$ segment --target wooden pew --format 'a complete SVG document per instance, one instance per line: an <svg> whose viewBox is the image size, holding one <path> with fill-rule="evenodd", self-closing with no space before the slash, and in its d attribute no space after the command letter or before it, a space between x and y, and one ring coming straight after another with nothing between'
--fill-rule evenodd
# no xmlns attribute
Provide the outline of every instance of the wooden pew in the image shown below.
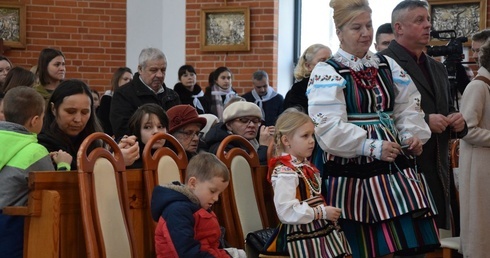
<svg viewBox="0 0 490 258"><path fill-rule="evenodd" d="M45 190L43 191L35 191L30 194L31 199L40 200L35 202L31 201L28 206L23 207L19 206L11 207L5 207L2 212L7 215L18 216L25 216L25 232L24 234L28 236L24 241L24 257L53 258L59 257L59 244L60 236L59 232L60 226L60 196L58 192ZM40 248L44 251L39 252Z"/></svg>
<svg viewBox="0 0 490 258"><path fill-rule="evenodd" d="M149 139L143 151L143 172L144 176L147 210L150 210L152 192L155 186L168 184L174 181L179 181L183 183L185 179L185 171L187 167L188 161L185 150L175 137L166 133L157 133ZM149 212L148 214L149 228L148 227L149 239L146 243L151 252L153 258L155 255L154 234L156 227L156 222L153 222ZM153 153L151 148L154 144L156 142L163 139L166 141L166 145L172 145L175 151L168 147L164 147L160 148Z"/></svg>
<svg viewBox="0 0 490 258"><path fill-rule="evenodd" d="M59 227L53 233L55 238L57 234L59 240L53 239L44 232L38 233L42 235L43 240L49 240L51 244L58 241L59 251L59 255L49 256L40 256L40 254L50 249L48 244L40 244L34 245L26 241L24 257L59 257L82 258L87 257L82 225L80 199L78 188L78 173L73 171L67 172L51 171L53 172L31 172L28 179L30 191L27 207L9 207L3 210L5 214L14 215L12 210L16 210L14 214L26 216L26 223L30 229L39 228L44 228L53 223L37 212L20 212L23 208L26 210L42 210L39 208L33 208L47 205L42 197L45 190L58 193L59 197ZM139 257L152 257L150 249L147 243L151 241L149 230L149 208L146 201L143 174L141 169L127 170L126 173L129 201L129 212L130 222L133 226L136 240L136 249ZM25 240L35 238L32 230L26 230ZM33 220L34 216L41 216L41 219Z"/></svg>
<svg viewBox="0 0 490 258"><path fill-rule="evenodd" d="M93 258L119 257L124 258L138 258L139 256L136 250L133 229L132 225L129 221L129 200L127 190L126 169L123 155L117 144L111 137L104 133L97 132L90 135L82 142L77 155L79 186L83 227L86 247L88 257ZM103 147L97 147L89 152L89 148L95 141L101 141L107 144L113 151L113 153Z"/></svg>
<svg viewBox="0 0 490 258"><path fill-rule="evenodd" d="M226 230L225 239L234 247L245 248L245 238L247 233L265 228L277 226L277 218L272 200L272 188L266 179L267 173L267 167L260 166L257 152L249 142L243 137L236 135L229 135L221 143L217 152L217 156L230 170L230 183L228 187L222 194L221 200L213 205L213 209L217 215L220 223ZM232 142L239 142L246 150L239 148L234 148L225 153L226 146Z"/></svg>

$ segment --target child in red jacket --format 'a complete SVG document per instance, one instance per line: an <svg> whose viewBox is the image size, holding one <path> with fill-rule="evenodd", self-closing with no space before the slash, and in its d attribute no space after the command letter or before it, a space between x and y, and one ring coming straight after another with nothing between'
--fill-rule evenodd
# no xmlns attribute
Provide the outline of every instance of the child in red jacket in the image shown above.
<svg viewBox="0 0 490 258"><path fill-rule="evenodd" d="M192 158L188 165L186 173L185 185L175 182L169 185L155 187L152 197L151 208L153 219L158 222L155 234L155 245L158 258L167 257L246 257L244 250L220 248L220 227L216 215L211 210L212 205L217 201L220 193L228 186L230 178L228 169L215 155L207 153L201 153Z"/></svg>

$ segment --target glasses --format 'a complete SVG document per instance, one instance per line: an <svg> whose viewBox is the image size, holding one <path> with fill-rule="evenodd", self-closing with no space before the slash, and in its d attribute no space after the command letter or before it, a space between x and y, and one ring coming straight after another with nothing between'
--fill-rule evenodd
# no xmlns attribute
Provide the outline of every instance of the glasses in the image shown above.
<svg viewBox="0 0 490 258"><path fill-rule="evenodd" d="M197 131L176 131L179 133L183 134L185 139L191 138L189 137L198 136L196 137L201 138L203 135L203 133L199 131L195 132Z"/></svg>
<svg viewBox="0 0 490 258"><path fill-rule="evenodd" d="M251 122L255 124L260 125L261 123L261 119L256 117L250 118L245 117L241 117L236 119L237 120L244 124L248 124L247 125Z"/></svg>

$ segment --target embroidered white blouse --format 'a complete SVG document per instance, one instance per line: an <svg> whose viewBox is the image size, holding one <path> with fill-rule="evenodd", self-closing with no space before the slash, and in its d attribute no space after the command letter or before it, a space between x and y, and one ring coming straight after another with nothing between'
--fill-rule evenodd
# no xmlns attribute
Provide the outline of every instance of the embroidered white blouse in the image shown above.
<svg viewBox="0 0 490 258"><path fill-rule="evenodd" d="M299 184L299 180L303 180L298 175L297 170L294 170L284 165L280 164L274 168L271 180L274 191L274 203L278 217L282 223L296 225L309 223L318 218L317 215L322 214L322 219L326 219L327 215L325 205L321 204L315 207L311 207L306 201L301 201L296 198L296 191ZM306 159L303 161L299 161L296 157L292 156L291 163L300 170L304 166L310 166L310 163ZM318 172L317 177L318 183L322 182ZM285 153L282 155L290 155ZM322 211L318 212L320 208Z"/></svg>
<svg viewBox="0 0 490 258"><path fill-rule="evenodd" d="M312 72L306 93L308 98L308 111L315 124L315 133L318 143L323 150L336 156L347 158L351 158L359 156L371 156L380 160L381 154L382 139L368 139L366 130L348 121L344 91L346 80L330 65L325 62L317 64ZM395 96L393 115L394 123L400 134L402 144L406 139L416 136L424 143L429 139L431 134L430 129L424 119L424 113L421 109L420 104L421 97L415 85L407 73L390 57L385 56L392 72L394 92ZM349 67L356 72L366 67L377 67L381 60L370 51L362 59L354 56L340 49L333 57L334 60ZM370 150L373 146L375 153L370 155Z"/></svg>

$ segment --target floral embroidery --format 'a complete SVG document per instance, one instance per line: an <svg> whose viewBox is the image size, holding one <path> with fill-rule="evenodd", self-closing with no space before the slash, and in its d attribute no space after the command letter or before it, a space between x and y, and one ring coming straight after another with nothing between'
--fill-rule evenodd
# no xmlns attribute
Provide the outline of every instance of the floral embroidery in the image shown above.
<svg viewBox="0 0 490 258"><path fill-rule="evenodd" d="M415 105L415 109L417 112L421 112L422 110L420 102L421 102L420 98L414 98L415 103L416 107Z"/></svg>
<svg viewBox="0 0 490 258"><path fill-rule="evenodd" d="M318 82L327 81L338 81L342 80L342 77L338 75L331 75L327 74L325 75L314 75L314 76L313 80ZM311 79L310 80L311 82Z"/></svg>
<svg viewBox="0 0 490 258"><path fill-rule="evenodd" d="M321 113L318 113L312 117L313 122L315 126L315 127L321 124L326 123L327 119L327 116Z"/></svg>
<svg viewBox="0 0 490 258"><path fill-rule="evenodd" d="M308 84L308 86L312 85L314 83L314 79L312 78L310 78Z"/></svg>
<svg viewBox="0 0 490 258"><path fill-rule="evenodd" d="M375 142L377 141L373 140L369 145L369 152L370 150L369 156L373 158L376 158L376 154L375 156L374 151L376 148Z"/></svg>
<svg viewBox="0 0 490 258"><path fill-rule="evenodd" d="M406 72L403 70L401 70L399 76L401 78L406 78L407 76Z"/></svg>

